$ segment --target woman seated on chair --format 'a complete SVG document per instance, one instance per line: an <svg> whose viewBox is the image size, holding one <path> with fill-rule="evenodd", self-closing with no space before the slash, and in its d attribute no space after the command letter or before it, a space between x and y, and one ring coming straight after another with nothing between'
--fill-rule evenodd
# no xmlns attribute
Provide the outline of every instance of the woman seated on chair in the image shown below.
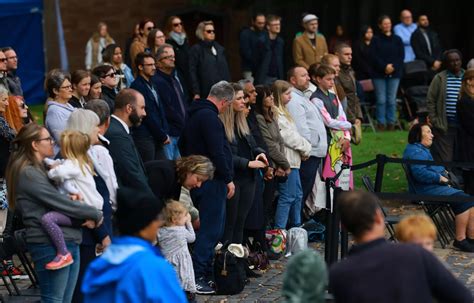
<svg viewBox="0 0 474 303"><path fill-rule="evenodd" d="M470 197L461 190L451 187L446 170L443 166L427 165L410 165L410 173L413 179L414 184L410 184L410 191L422 194ZM455 215L455 220L456 238L454 241L453 246L463 251L470 252L474 252L474 196L472 202L462 202L449 204ZM430 126L426 124L416 124L411 129L408 136L408 144L403 155L403 159L434 161L429 149L433 141L433 136Z"/></svg>

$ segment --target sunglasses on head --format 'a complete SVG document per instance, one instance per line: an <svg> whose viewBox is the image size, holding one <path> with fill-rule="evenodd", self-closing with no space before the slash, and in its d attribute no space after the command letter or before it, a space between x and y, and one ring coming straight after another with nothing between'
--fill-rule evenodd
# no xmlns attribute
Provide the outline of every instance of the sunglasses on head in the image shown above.
<svg viewBox="0 0 474 303"><path fill-rule="evenodd" d="M205 30L205 32L209 34L214 33L216 32L213 30Z"/></svg>
<svg viewBox="0 0 474 303"><path fill-rule="evenodd" d="M174 23L173 26L176 27L183 25L182 24L182 22L178 22L180 23Z"/></svg>

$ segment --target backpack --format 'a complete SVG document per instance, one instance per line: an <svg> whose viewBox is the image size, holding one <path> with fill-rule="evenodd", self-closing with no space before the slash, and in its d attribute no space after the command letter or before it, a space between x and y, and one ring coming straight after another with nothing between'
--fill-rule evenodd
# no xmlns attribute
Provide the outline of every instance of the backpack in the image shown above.
<svg viewBox="0 0 474 303"><path fill-rule="evenodd" d="M234 295L239 293L245 288L246 275L245 268L246 264L244 259L236 257L234 254L227 250L227 246L225 246L216 252L214 263L214 274L216 289L216 293L220 295Z"/></svg>
<svg viewBox="0 0 474 303"><path fill-rule="evenodd" d="M287 257L291 256L291 255L299 252L302 251L308 247L308 237L307 232L305 229L297 227L293 227L295 228L291 228L288 232L286 256Z"/></svg>

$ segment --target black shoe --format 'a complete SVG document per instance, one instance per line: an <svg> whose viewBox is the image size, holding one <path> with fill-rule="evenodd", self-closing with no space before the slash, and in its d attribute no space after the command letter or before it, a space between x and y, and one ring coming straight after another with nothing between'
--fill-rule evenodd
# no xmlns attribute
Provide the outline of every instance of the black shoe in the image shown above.
<svg viewBox="0 0 474 303"><path fill-rule="evenodd" d="M202 278L197 279L195 283L196 285L196 293L199 294L214 294L215 292L213 288L212 288L208 285L208 281L206 281L204 277L200 277Z"/></svg>
<svg viewBox="0 0 474 303"><path fill-rule="evenodd" d="M454 240L453 245L454 247L459 249L460 250L464 252L474 252L474 245L473 245L466 239L465 239L461 241Z"/></svg>
<svg viewBox="0 0 474 303"><path fill-rule="evenodd" d="M245 266L245 270L247 278L258 278L262 276L262 275L254 271L247 266Z"/></svg>
<svg viewBox="0 0 474 303"><path fill-rule="evenodd" d="M468 238L466 238L468 242L472 245L474 245L474 239Z"/></svg>

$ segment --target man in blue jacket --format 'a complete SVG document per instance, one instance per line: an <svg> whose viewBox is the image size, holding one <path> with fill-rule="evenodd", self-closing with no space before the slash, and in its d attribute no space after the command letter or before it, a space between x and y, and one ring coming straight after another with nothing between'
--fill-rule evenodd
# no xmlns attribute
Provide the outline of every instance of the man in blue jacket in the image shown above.
<svg viewBox="0 0 474 303"><path fill-rule="evenodd" d="M119 203L116 215L119 232L122 236L113 238L112 243L102 256L93 261L86 272L82 286L85 303L97 303L113 302L117 303L134 302L187 302L186 296L179 284L176 273L173 268L160 253L159 249L153 246L159 228L164 222L158 217L163 205L153 198L132 189L119 189L118 196Z"/></svg>
<svg viewBox="0 0 474 303"><path fill-rule="evenodd" d="M201 187L191 190L191 196L194 204L199 209L201 225L195 241L193 253L193 263L196 280L196 289L198 294L210 294L215 291L209 286L212 273L212 260L215 246L223 234L225 221L226 199L230 199L234 194L232 155L230 147L225 135L224 127L218 115L227 108L233 99L235 92L231 85L226 81L220 81L212 86L208 98L193 102L188 112L188 119L179 142L180 150L183 156L193 155L202 155L208 157L215 167L214 179L204 182Z"/></svg>
<svg viewBox="0 0 474 303"><path fill-rule="evenodd" d="M132 135L138 150L144 163L153 160L160 160L167 159L164 146L170 143L168 124L165 117L164 110L164 106L159 96L155 87L151 81L151 77L156 73L155 60L151 54L145 53L139 53L135 60L135 65L138 70L138 75L134 82L131 84L130 88L135 89L143 95L145 100L145 107L147 115L143 120L142 124L133 130Z"/></svg>

